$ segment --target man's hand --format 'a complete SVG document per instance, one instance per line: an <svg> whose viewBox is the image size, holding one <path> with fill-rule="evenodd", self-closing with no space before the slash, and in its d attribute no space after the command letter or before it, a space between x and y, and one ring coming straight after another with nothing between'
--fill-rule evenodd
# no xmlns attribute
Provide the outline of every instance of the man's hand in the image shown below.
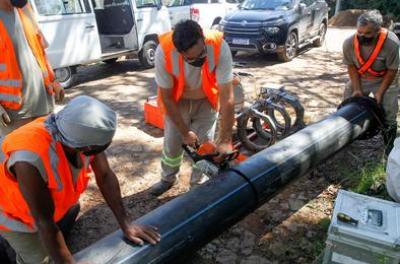
<svg viewBox="0 0 400 264"><path fill-rule="evenodd" d="M191 131L188 131L184 136L183 134L183 142L186 146L187 145L195 147L196 145L199 141L198 137L195 132Z"/></svg>
<svg viewBox="0 0 400 264"><path fill-rule="evenodd" d="M0 118L1 116L0 121L1 125L4 125L2 126L7 127L11 122L11 120L8 114L4 108L0 104Z"/></svg>
<svg viewBox="0 0 400 264"><path fill-rule="evenodd" d="M53 83L53 87L55 94L55 101L58 103L62 103L64 99L65 93L64 89L59 82L55 81Z"/></svg>
<svg viewBox="0 0 400 264"><path fill-rule="evenodd" d="M134 224L130 224L127 228L123 230L124 235L131 241L137 244L142 245L144 244L144 240L154 245L160 242L161 237L156 227L144 225Z"/></svg>
<svg viewBox="0 0 400 264"><path fill-rule="evenodd" d="M383 94L378 90L374 95L375 98L377 102L377 104L381 104L383 99Z"/></svg>
<svg viewBox="0 0 400 264"><path fill-rule="evenodd" d="M352 94L352 97L360 97L364 95L362 91L363 90L354 90Z"/></svg>

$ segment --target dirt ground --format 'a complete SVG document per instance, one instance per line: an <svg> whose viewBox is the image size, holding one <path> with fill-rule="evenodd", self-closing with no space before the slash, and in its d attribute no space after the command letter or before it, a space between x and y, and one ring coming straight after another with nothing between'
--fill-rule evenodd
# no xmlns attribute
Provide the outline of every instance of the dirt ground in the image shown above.
<svg viewBox="0 0 400 264"><path fill-rule="evenodd" d="M284 191L199 251L190 263L239 263L243 264L270 263L312 263L324 246L322 242L316 242L324 238L335 195L340 184L330 184L326 179L324 172L335 176L335 167L342 162L352 161L357 166L362 166L363 160L376 159L381 150L380 138L367 142L355 143L337 155L333 161L324 165L318 173L300 178L290 184ZM188 190L189 165L184 165L181 184L157 199L149 195L149 188L160 179L160 158L162 143L162 131L145 124L143 120L143 104L148 96L156 95L152 84L153 70L143 70L136 61L122 61L112 65L101 64L80 69L77 86L67 91L68 100L80 94L86 94L102 100L118 112L119 125L115 140L108 151L109 161L119 179L125 204L133 218L137 218ZM255 90L254 83L258 87L271 83L284 84L286 89L297 96L306 110L306 123L315 122L335 111L341 100L347 73L341 62L340 48L344 39L355 31L330 28L326 45L317 49L305 50L290 63L279 63L274 56L239 54L234 60L247 63L243 70L255 74L256 80L244 80L248 100L254 95ZM68 242L71 249L76 252L118 228L111 212L105 204L93 180L81 200L82 212ZM359 155L366 152L369 156ZM354 159L354 155L361 157Z"/></svg>

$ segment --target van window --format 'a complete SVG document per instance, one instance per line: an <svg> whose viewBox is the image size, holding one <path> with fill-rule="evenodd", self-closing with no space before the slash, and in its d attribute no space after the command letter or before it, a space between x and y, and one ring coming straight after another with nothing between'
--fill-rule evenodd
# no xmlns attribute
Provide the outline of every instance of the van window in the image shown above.
<svg viewBox="0 0 400 264"><path fill-rule="evenodd" d="M137 8L150 7L157 7L157 6L160 1L161 0L140 0L136 1Z"/></svg>
<svg viewBox="0 0 400 264"><path fill-rule="evenodd" d="M85 11L82 4L80 0L34 0L35 4L36 7L39 14L44 16L59 15L80 14L85 12Z"/></svg>
<svg viewBox="0 0 400 264"><path fill-rule="evenodd" d="M195 4L207 4L208 2L208 0L192 0L192 3Z"/></svg>
<svg viewBox="0 0 400 264"><path fill-rule="evenodd" d="M183 5L183 1L181 0L172 0L168 6L170 7L174 7L181 6Z"/></svg>

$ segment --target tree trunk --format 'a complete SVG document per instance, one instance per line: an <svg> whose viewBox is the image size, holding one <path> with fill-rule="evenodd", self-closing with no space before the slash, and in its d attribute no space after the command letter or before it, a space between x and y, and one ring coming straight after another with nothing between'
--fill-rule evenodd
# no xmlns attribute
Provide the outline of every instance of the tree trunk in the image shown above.
<svg viewBox="0 0 400 264"><path fill-rule="evenodd" d="M343 0L336 0L336 3L335 14L336 16L341 9L341 1Z"/></svg>

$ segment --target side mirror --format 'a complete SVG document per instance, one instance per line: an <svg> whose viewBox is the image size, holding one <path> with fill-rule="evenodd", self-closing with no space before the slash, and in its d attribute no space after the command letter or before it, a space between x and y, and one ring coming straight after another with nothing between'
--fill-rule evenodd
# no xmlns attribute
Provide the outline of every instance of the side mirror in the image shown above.
<svg viewBox="0 0 400 264"><path fill-rule="evenodd" d="M307 7L305 3L300 3L298 7L299 7L299 9L300 13L304 13L304 12L306 8Z"/></svg>

